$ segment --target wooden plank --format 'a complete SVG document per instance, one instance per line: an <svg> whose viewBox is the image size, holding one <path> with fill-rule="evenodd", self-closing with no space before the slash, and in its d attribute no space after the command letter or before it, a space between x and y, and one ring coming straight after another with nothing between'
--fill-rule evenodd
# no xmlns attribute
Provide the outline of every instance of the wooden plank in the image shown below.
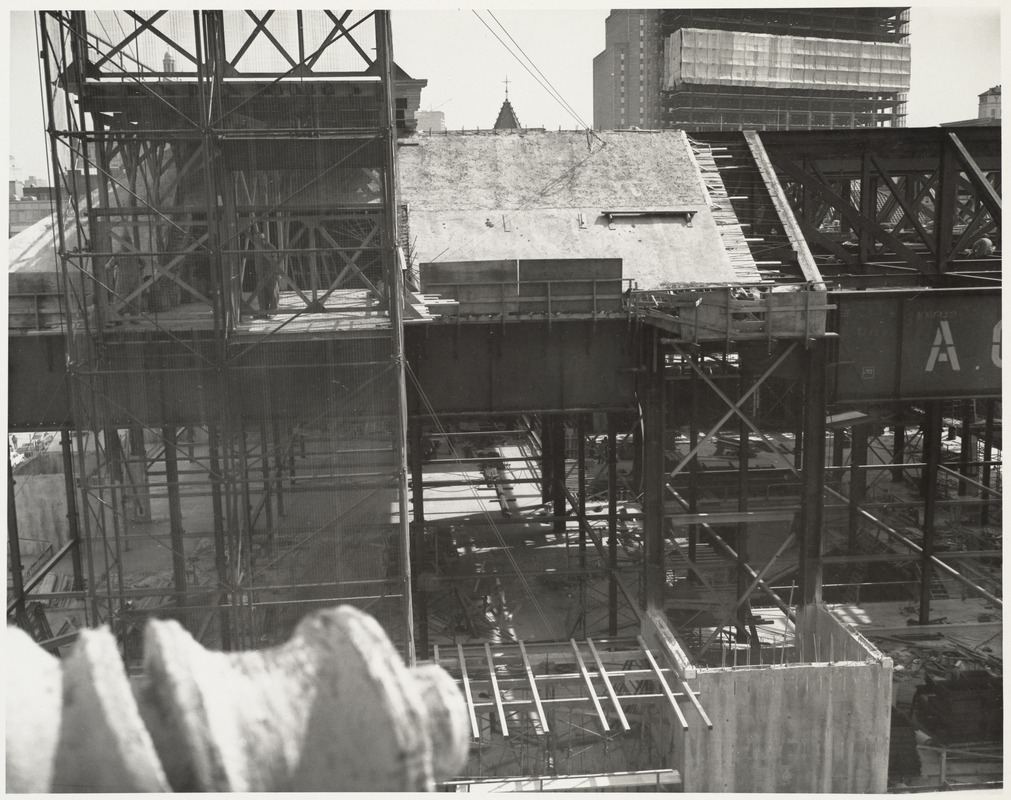
<svg viewBox="0 0 1011 800"><path fill-rule="evenodd" d="M582 791L617 789L640 787L668 787L681 785L681 778L677 770L668 769L633 772L619 772L551 777L540 777L505 779L491 779L447 782L446 786L452 786L458 792L519 792L532 791L539 792Z"/></svg>
<svg viewBox="0 0 1011 800"><path fill-rule="evenodd" d="M489 672L493 696L502 731L503 737L509 737L507 723L500 693L495 666L489 643L485 642L484 646Z"/></svg>
<svg viewBox="0 0 1011 800"><path fill-rule="evenodd" d="M618 716L620 722L624 731L630 731L630 726L621 707L605 667L592 639L587 639L587 643L590 649L597 666L600 675L604 683L607 693Z"/></svg>
<svg viewBox="0 0 1011 800"><path fill-rule="evenodd" d="M478 725L473 697L472 693L467 669L465 656L461 645L457 643L458 656L461 668L462 676L462 683L472 728L472 732L474 740L480 740L480 729Z"/></svg>
<svg viewBox="0 0 1011 800"><path fill-rule="evenodd" d="M601 706L588 671L575 639L571 637L570 642L576 660L577 666L586 684L590 699L592 700L602 726L605 732L610 730L609 724Z"/></svg>
<svg viewBox="0 0 1011 800"><path fill-rule="evenodd" d="M525 648L523 641L519 640L518 644L527 678L532 694L532 698L540 720L541 726L541 730L537 731L538 735L543 735L549 732L548 722L541 701L532 667Z"/></svg>
<svg viewBox="0 0 1011 800"><path fill-rule="evenodd" d="M688 730L689 726L668 684L654 658L640 635L637 638L662 690L678 718L683 730Z"/></svg>

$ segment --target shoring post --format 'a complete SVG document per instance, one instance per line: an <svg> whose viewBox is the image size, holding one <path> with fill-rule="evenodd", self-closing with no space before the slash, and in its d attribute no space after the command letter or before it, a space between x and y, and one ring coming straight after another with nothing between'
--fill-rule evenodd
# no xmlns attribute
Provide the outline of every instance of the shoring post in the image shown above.
<svg viewBox="0 0 1011 800"><path fill-rule="evenodd" d="M905 458L906 434L906 429L904 425L900 424L893 424L893 437L892 460L894 464L899 465L891 471L893 482L905 481L905 475L904 470L901 466Z"/></svg>
<svg viewBox="0 0 1011 800"><path fill-rule="evenodd" d="M646 387L642 420L644 448L643 459L643 492L644 580L646 609L662 609L664 601L665 572L664 563L664 505L666 486L666 476L664 472L665 420L664 395L666 387L661 353L654 352L651 369L645 375ZM653 342L656 349L659 333L654 331Z"/></svg>
<svg viewBox="0 0 1011 800"><path fill-rule="evenodd" d="M281 446L280 422L278 418L274 417L272 421L272 426L275 466L274 491L277 502L277 512L279 519L286 515L284 502L282 473L284 463L283 454L283 450Z"/></svg>
<svg viewBox="0 0 1011 800"><path fill-rule="evenodd" d="M739 442L738 461L738 510L744 512L748 510L748 480L749 460L748 455L750 429L742 414L738 419L738 438ZM746 568L749 560L748 525L745 521L737 524L737 538L736 547L738 556L736 570L736 597L743 598L748 589L749 577ZM747 640L747 626L750 613L750 602L745 600L737 608L737 621L740 640ZM747 390L743 373L739 377L739 394L742 398Z"/></svg>
<svg viewBox="0 0 1011 800"><path fill-rule="evenodd" d="M129 450L130 462L138 465L137 476L133 479L135 483L141 483L142 487L133 489L132 495L137 516L146 521L150 521L150 494L148 486L149 480L143 427L133 425L129 430Z"/></svg>
<svg viewBox="0 0 1011 800"><path fill-rule="evenodd" d="M164 453L170 524L170 540L172 553L173 573L177 606L187 606L187 585L185 549L183 533L177 458L177 432L174 425L163 426Z"/></svg>
<svg viewBox="0 0 1011 800"><path fill-rule="evenodd" d="M692 368L690 382L691 411L689 427L690 451L694 451L699 441L700 431L699 421L701 384L697 370ZM696 452L691 461L689 467L688 511L693 514L697 513L699 509L698 501L699 497L699 458ZM692 563L696 563L698 538L700 528L697 524L693 523L688 526L688 558ZM694 570L688 570L688 581L691 585L700 581ZM698 353L692 353L690 357L694 364L698 367L699 357Z"/></svg>
<svg viewBox="0 0 1011 800"><path fill-rule="evenodd" d="M411 578L414 597L416 632L416 648L419 659L427 659L429 651L427 603L425 592L419 587L418 570L423 562L425 522L422 447L422 427L420 421L416 421L413 425L409 425L408 430L410 438L411 488L413 504Z"/></svg>
<svg viewBox="0 0 1011 800"><path fill-rule="evenodd" d="M608 603L608 630L610 636L617 636L617 615L618 593L617 566L617 421L614 412L608 411L607 415L608 467L608 568L609 580Z"/></svg>
<svg viewBox="0 0 1011 800"><path fill-rule="evenodd" d="M860 468L868 462L868 451L869 429L866 424L853 425L851 435L852 441L850 471L849 506L847 553L853 556L856 552L857 538L861 516L859 510L864 501L866 495L867 471Z"/></svg>
<svg viewBox="0 0 1011 800"><path fill-rule="evenodd" d="M389 10L375 10L376 36L376 61L380 69L384 104L382 122L384 161L382 192L384 220L382 240L387 279L390 322L392 330L393 358L396 368L397 381L396 422L396 440L394 444L397 455L398 507L403 577L402 585L405 659L411 667L416 661L414 642L414 616L411 581L410 536L408 494L406 365L403 325L403 277L399 268L397 230L396 137L394 111L394 61L392 49L392 31Z"/></svg>
<svg viewBox="0 0 1011 800"><path fill-rule="evenodd" d="M260 425L261 453L262 462L261 467L263 479L263 489L265 494L264 503L266 537L269 548L272 544L274 539L274 522L270 473L268 445L268 430L266 420Z"/></svg>
<svg viewBox="0 0 1011 800"><path fill-rule="evenodd" d="M553 418L552 423L552 431L553 439L551 456L553 461L552 470L552 483L553 515L555 519L553 525L554 533L564 535L567 527L568 506L565 493L566 463L565 432L565 421L564 416L560 415Z"/></svg>
<svg viewBox="0 0 1011 800"><path fill-rule="evenodd" d="M953 145L948 137L943 137L939 143L940 151L939 156L938 181L935 193L935 211L934 215L935 249L937 261L937 275L943 275L946 271L952 248L953 230L956 219L958 200L959 168Z"/></svg>
<svg viewBox="0 0 1011 800"><path fill-rule="evenodd" d="M15 603L14 608L14 615L16 624L27 632L30 632L26 611L25 601L23 564L21 560L20 545L15 497L15 484L10 454L10 447L8 444L7 455L8 477L8 486L7 519L9 566Z"/></svg>
<svg viewBox="0 0 1011 800"><path fill-rule="evenodd" d="M965 477L970 477L970 469L969 464L972 459L972 440L971 425L975 421L974 404L973 400L966 400L962 402L963 417L960 437L961 441L959 467L959 473ZM967 493L968 485L965 481L960 481L958 485L958 495L963 496Z"/></svg>
<svg viewBox="0 0 1011 800"><path fill-rule="evenodd" d="M993 446L995 421L995 400L986 400L985 404L984 447L982 474L982 483L990 489L991 483L991 462ZM981 519L980 524L984 526L989 523L989 514L990 502L981 505ZM987 495L985 499L992 500L991 496Z"/></svg>
<svg viewBox="0 0 1011 800"><path fill-rule="evenodd" d="M821 559L825 465L826 371L825 340L815 339L809 341L804 357L806 364L806 391L802 488L799 587L800 606L821 602L822 593L822 566Z"/></svg>
<svg viewBox="0 0 1011 800"><path fill-rule="evenodd" d="M931 560L934 551L935 533L936 483L942 443L942 411L941 402L937 400L926 401L926 409L924 421L924 437L925 461L923 486L924 496L923 539L922 538L919 624L924 625L929 624L930 616L930 586L933 567Z"/></svg>
<svg viewBox="0 0 1011 800"><path fill-rule="evenodd" d="M64 426L61 430L61 443L66 494L68 535L74 545L71 551L71 557L73 576L72 590L77 591L82 591L85 585L81 547L81 541L76 499L76 490L74 474L70 430Z"/></svg>
<svg viewBox="0 0 1011 800"><path fill-rule="evenodd" d="M555 444L553 433L554 425L554 418L545 414L540 416L541 428L540 432L541 450L541 503L547 503L552 501L554 460L552 452Z"/></svg>
<svg viewBox="0 0 1011 800"><path fill-rule="evenodd" d="M218 425L208 423L208 440L214 538L215 566L218 580L223 588L223 602L220 601L219 622L222 650L229 650L233 648L229 610L231 603L231 595L227 564L226 535L227 530L224 517L224 508L222 498L222 484L221 463L219 450L220 444L220 431Z"/></svg>
<svg viewBox="0 0 1011 800"><path fill-rule="evenodd" d="M585 446L587 414L579 413L576 417L577 451L577 495L579 522L578 528L579 578L580 595L579 600L580 617L582 628L582 638L586 639L586 588L587 578L585 573L587 564L586 557L586 524L585 520L586 508L586 450Z"/></svg>

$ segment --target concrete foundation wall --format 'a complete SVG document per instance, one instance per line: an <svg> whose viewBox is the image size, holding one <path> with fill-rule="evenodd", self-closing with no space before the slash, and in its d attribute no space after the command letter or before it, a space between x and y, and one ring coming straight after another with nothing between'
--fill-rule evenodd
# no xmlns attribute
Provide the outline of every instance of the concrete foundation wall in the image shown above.
<svg viewBox="0 0 1011 800"><path fill-rule="evenodd" d="M671 740L672 766L680 771L685 792L795 792L880 793L886 791L890 727L892 662L820 606L803 609L798 616L798 644L806 642L804 656L815 649L820 658L817 663L718 668L688 668L684 650L654 611L649 614L642 630L645 640L666 652L669 661L686 675L714 725L711 731L690 716L688 732L675 725Z"/></svg>
<svg viewBox="0 0 1011 800"><path fill-rule="evenodd" d="M686 792L787 792L878 793L886 790L892 669L879 664L840 663L698 670L697 682L703 704L714 724L712 732L699 725L674 733L675 763L681 772Z"/></svg>
<svg viewBox="0 0 1011 800"><path fill-rule="evenodd" d="M60 474L40 474L16 476L15 499L19 537L22 542L22 550L25 554L29 547L28 542L32 540L51 542L57 549L68 541L68 529L66 487L64 476Z"/></svg>

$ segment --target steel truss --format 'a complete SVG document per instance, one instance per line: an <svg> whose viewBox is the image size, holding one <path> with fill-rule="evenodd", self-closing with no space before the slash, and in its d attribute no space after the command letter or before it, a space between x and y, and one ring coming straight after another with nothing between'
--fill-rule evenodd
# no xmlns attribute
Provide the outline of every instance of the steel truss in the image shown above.
<svg viewBox="0 0 1011 800"><path fill-rule="evenodd" d="M52 161L56 167L59 242L79 490L88 624L110 623L131 662L139 657L135 633L150 614L175 616L206 644L229 649L281 641L307 609L344 600L370 609L413 659L412 615L407 538L401 263L397 250L394 143L407 101L394 95L389 17L387 12L78 12L39 13ZM396 92L417 93L423 83L402 76Z"/></svg>

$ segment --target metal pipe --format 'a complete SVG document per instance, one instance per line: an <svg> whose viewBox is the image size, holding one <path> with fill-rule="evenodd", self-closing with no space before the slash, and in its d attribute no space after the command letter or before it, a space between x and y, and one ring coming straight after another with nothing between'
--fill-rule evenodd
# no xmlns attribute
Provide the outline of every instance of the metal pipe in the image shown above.
<svg viewBox="0 0 1011 800"><path fill-rule="evenodd" d="M15 496L15 483L10 455L10 446L8 445L7 453L8 479L8 502L7 507L8 549L13 596L12 602L15 620L18 626L30 633L30 627L26 613L23 566L21 558L20 544Z"/></svg>
<svg viewBox="0 0 1011 800"><path fill-rule="evenodd" d="M402 576L404 583L405 659L410 667L416 663L413 634L414 616L410 582L411 564L407 473L407 432L406 359L403 325L403 277L399 266L397 238L396 133L394 114L394 66L390 12L385 10L375 10L377 64L381 72L384 102L382 128L384 163L382 184L384 221L382 242L385 255L389 315L393 336L392 360L396 369L397 390L396 435L399 527L401 544Z"/></svg>
<svg viewBox="0 0 1011 800"><path fill-rule="evenodd" d="M410 437L411 484L413 508L411 578L416 612L416 623L418 640L416 645L419 658L427 660L429 652L427 600L426 594L418 586L418 571L423 562L425 523L423 462L422 457L422 434L420 422L407 426Z"/></svg>
<svg viewBox="0 0 1011 800"><path fill-rule="evenodd" d="M166 443L165 451L166 477L170 523L170 537L172 552L173 573L175 589L179 594L179 605L186 605L186 589L187 585L185 547L183 536L181 503L179 493L179 478L177 471L176 430L174 426L165 426L162 433Z"/></svg>
<svg viewBox="0 0 1011 800"><path fill-rule="evenodd" d="M72 587L74 591L82 591L85 585L80 540L76 499L76 493L70 435L69 428L61 428L61 439L67 508L68 536L70 540L74 545L71 552L73 579Z"/></svg>
<svg viewBox="0 0 1011 800"><path fill-rule="evenodd" d="M923 477L922 490L925 498L923 526L923 544L920 564L921 572L919 624L928 624L930 617L930 585L935 534L935 518L936 484L941 452L942 414L940 400L929 400L926 405L926 412L924 420L924 446L927 463Z"/></svg>

